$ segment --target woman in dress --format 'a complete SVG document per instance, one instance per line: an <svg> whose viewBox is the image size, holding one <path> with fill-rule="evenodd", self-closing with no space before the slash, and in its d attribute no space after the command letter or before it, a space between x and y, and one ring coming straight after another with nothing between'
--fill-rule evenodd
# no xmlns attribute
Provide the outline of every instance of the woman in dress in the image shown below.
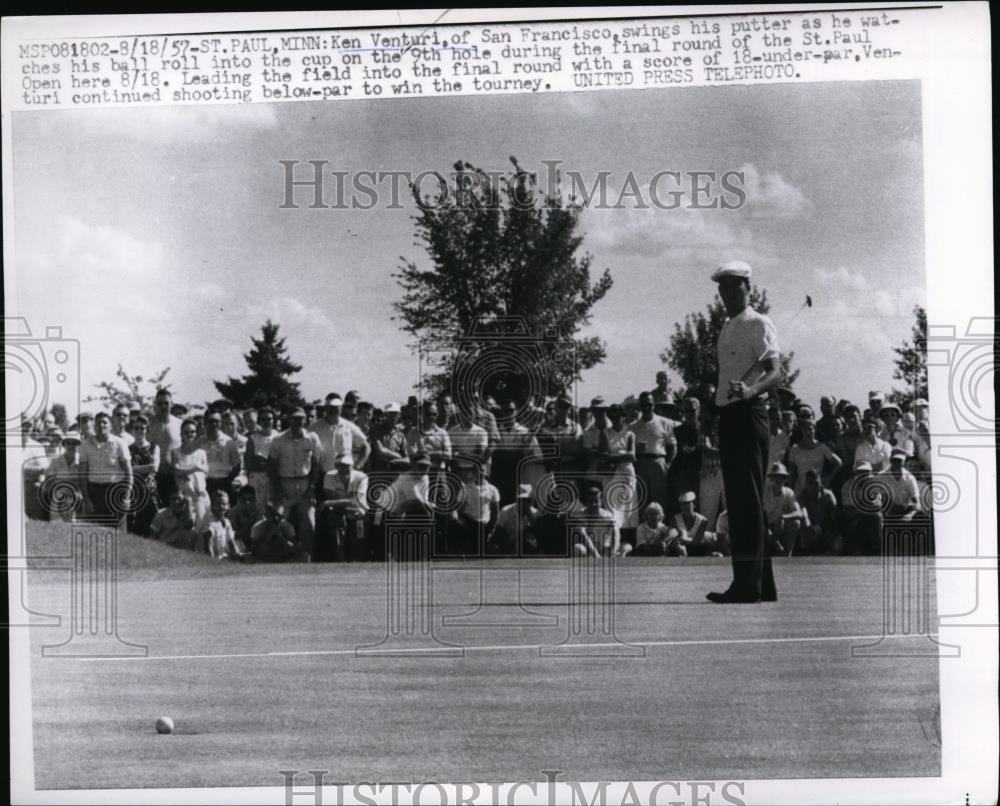
<svg viewBox="0 0 1000 806"><path fill-rule="evenodd" d="M608 431L608 460L613 464L613 471L606 489L610 492L607 503L613 513L623 541L635 544L635 535L638 527L641 504L638 498L635 465L635 434L627 427L624 407L618 404L612 404L608 409L610 424Z"/></svg>
<svg viewBox="0 0 1000 806"><path fill-rule="evenodd" d="M133 491L133 507L128 514L128 531L144 537L149 535L149 527L155 514L161 506L157 494L155 475L160 463L160 450L158 445L152 443L147 439L148 419L141 415L133 421L132 428L133 441L129 448L132 464L134 480Z"/></svg>
<svg viewBox="0 0 1000 806"><path fill-rule="evenodd" d="M181 428L181 445L171 450L170 463L179 492L189 503L194 513L195 524L198 529L210 511L207 489L208 458L205 450L199 446L197 438L198 430L197 422L190 418L183 421Z"/></svg>

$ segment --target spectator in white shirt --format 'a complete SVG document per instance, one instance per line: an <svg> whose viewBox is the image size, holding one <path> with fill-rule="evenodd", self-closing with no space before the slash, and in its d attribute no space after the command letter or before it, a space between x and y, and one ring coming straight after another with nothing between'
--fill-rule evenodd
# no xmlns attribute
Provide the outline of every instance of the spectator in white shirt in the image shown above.
<svg viewBox="0 0 1000 806"><path fill-rule="evenodd" d="M854 457L854 464L856 465L861 462L867 462L872 466L873 472L878 473L888 467L891 453L891 446L886 442L878 437L878 423L870 418L864 421L862 428L864 438L856 447Z"/></svg>

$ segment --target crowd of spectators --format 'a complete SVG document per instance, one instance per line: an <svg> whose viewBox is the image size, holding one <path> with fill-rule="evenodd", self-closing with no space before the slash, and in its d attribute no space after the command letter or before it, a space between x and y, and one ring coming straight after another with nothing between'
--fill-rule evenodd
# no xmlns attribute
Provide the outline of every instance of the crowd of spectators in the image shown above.
<svg viewBox="0 0 1000 806"><path fill-rule="evenodd" d="M406 519L434 524L435 556L565 556L572 552L602 556L724 556L729 552L725 494L719 460L717 418L710 395L673 400L662 372L654 389L609 404L601 396L580 407L566 394L543 400L517 395L499 402L489 397L459 404L450 396L377 407L354 391L286 411L238 410L222 399L195 413L174 402L168 389L157 392L150 411L137 404L116 404L110 412L80 412L73 423L58 422L54 413L22 424L27 515L38 519L122 523L135 534L221 559L329 561L386 559L385 524ZM773 554L874 554L880 551L883 518L929 519L930 444L927 401L917 398L906 412L873 391L865 407L824 395L817 412L782 387L768 400L771 429L770 473L764 503Z"/></svg>

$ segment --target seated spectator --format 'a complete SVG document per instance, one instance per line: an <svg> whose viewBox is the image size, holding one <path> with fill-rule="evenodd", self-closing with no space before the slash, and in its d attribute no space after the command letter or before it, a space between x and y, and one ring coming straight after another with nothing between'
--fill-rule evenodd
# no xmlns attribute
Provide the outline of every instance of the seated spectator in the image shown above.
<svg viewBox="0 0 1000 806"><path fill-rule="evenodd" d="M890 494L890 500L887 514L891 517L905 520L909 520L921 515L919 488L916 479L904 466L907 455L903 449L893 448L891 455L889 468L880 474L880 478L888 487Z"/></svg>
<svg viewBox="0 0 1000 806"><path fill-rule="evenodd" d="M193 550L196 544L195 520L193 508L190 501L178 491L170 493L167 506L159 510L155 515L150 526L150 536L168 545L178 548Z"/></svg>
<svg viewBox="0 0 1000 806"><path fill-rule="evenodd" d="M265 516L254 525L251 532L251 550L254 561L271 562L280 562L300 558L309 561L309 555L305 554L292 524L286 520L280 508L273 503L268 503L265 509Z"/></svg>
<svg viewBox="0 0 1000 806"><path fill-rule="evenodd" d="M863 422L862 430L863 438L859 443L855 451L854 460L855 466L860 462L867 462L872 466L873 472L878 473L888 468L892 447L886 442L878 437L878 424L874 419L870 418Z"/></svg>
<svg viewBox="0 0 1000 806"><path fill-rule="evenodd" d="M696 498L694 492L688 491L679 496L680 511L673 519L669 535L675 539L684 556L724 556L717 549L716 536L707 530L708 520L694 509Z"/></svg>
<svg viewBox="0 0 1000 806"><path fill-rule="evenodd" d="M573 551L578 554L597 557L606 556L625 556L632 550L629 544L621 544L618 530L615 524L614 514L601 506L601 487L594 485L586 487L583 504L571 515L571 532L574 542Z"/></svg>
<svg viewBox="0 0 1000 806"><path fill-rule="evenodd" d="M841 460L828 444L816 441L815 436L816 425L810 410L802 409L799 420L802 437L797 444L791 446L788 451L789 469L791 476L792 487L797 496L801 494L805 486L805 477L809 470L814 470L825 486L829 485L829 477L837 473L842 465Z"/></svg>
<svg viewBox="0 0 1000 806"><path fill-rule="evenodd" d="M664 522L664 512L662 506L656 502L652 502L645 509L642 521L637 529L636 536L637 543L633 552L633 556L685 556L686 552L679 544L676 534L671 534L671 530Z"/></svg>
<svg viewBox="0 0 1000 806"><path fill-rule="evenodd" d="M764 493L764 506L769 535L770 547L773 553L783 554L793 549L798 531L804 522L805 517L797 501L794 491L785 485L790 475L782 463L776 463L771 467L768 477L769 482Z"/></svg>
<svg viewBox="0 0 1000 806"><path fill-rule="evenodd" d="M537 550L538 542L535 533L535 526L540 513L532 504L532 487L526 483L518 486L515 502L502 507L497 516L495 526L486 545L487 554L507 556L515 556L533 553Z"/></svg>
<svg viewBox="0 0 1000 806"><path fill-rule="evenodd" d="M558 455L549 455L544 458L544 472L533 489L533 503L540 513L536 525L536 534L539 545L539 553L545 556L568 556L567 535L567 516L576 500L575 489L570 482L561 482L559 478L560 459Z"/></svg>
<svg viewBox="0 0 1000 806"><path fill-rule="evenodd" d="M798 533L796 548L800 553L813 554L822 554L839 553L836 534L837 508L836 498L832 491L824 486L816 470L810 469L806 474L804 490L798 495L798 500L806 515L806 521ZM789 546L790 554L793 548Z"/></svg>
<svg viewBox="0 0 1000 806"><path fill-rule="evenodd" d="M865 461L855 464L852 478L845 483L841 491L841 530L845 538L845 546L847 553L854 555L875 555L881 552L884 501L880 489L881 485L872 483L873 476L871 463Z"/></svg>
<svg viewBox="0 0 1000 806"><path fill-rule="evenodd" d="M53 458L44 472L41 500L47 503L50 520L71 523L82 513L84 499L83 492L84 479L82 473L78 450L81 441L78 435L71 433L62 438L62 452Z"/></svg>
<svg viewBox="0 0 1000 806"><path fill-rule="evenodd" d="M368 511L368 477L364 472L354 469L353 453L342 452L335 457L334 469L324 474L317 525L316 551L313 558L315 562L350 561L364 558L363 543L365 538L363 521Z"/></svg>
<svg viewBox="0 0 1000 806"><path fill-rule="evenodd" d="M463 482L463 493L461 506L451 514L452 523L450 524L448 546L451 552L467 556L480 556L480 539L484 547L489 542L490 536L498 518L500 499L499 491L485 479L483 466L480 462L472 459L457 463L458 472Z"/></svg>
<svg viewBox="0 0 1000 806"><path fill-rule="evenodd" d="M218 491L212 496L210 515L200 527L200 536L201 544L198 548L216 559L242 559L246 548L236 542L233 526L227 517L229 509L229 495L223 491Z"/></svg>
<svg viewBox="0 0 1000 806"><path fill-rule="evenodd" d="M249 485L241 488L237 494L237 503L227 512L227 517L233 526L235 539L247 549L252 545L251 534L254 524L259 520L257 496L255 488Z"/></svg>

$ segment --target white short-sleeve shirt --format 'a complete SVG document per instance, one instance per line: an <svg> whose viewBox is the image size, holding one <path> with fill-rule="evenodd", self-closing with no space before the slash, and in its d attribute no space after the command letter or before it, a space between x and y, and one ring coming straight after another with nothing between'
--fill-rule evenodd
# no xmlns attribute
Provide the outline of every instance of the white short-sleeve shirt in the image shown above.
<svg viewBox="0 0 1000 806"><path fill-rule="evenodd" d="M718 346L719 377L716 394L716 405L723 407L735 401L729 398L730 381L742 381L750 386L764 374L759 362L769 359L777 360L780 354L776 329L768 317L748 307L739 314L726 321L719 335Z"/></svg>

